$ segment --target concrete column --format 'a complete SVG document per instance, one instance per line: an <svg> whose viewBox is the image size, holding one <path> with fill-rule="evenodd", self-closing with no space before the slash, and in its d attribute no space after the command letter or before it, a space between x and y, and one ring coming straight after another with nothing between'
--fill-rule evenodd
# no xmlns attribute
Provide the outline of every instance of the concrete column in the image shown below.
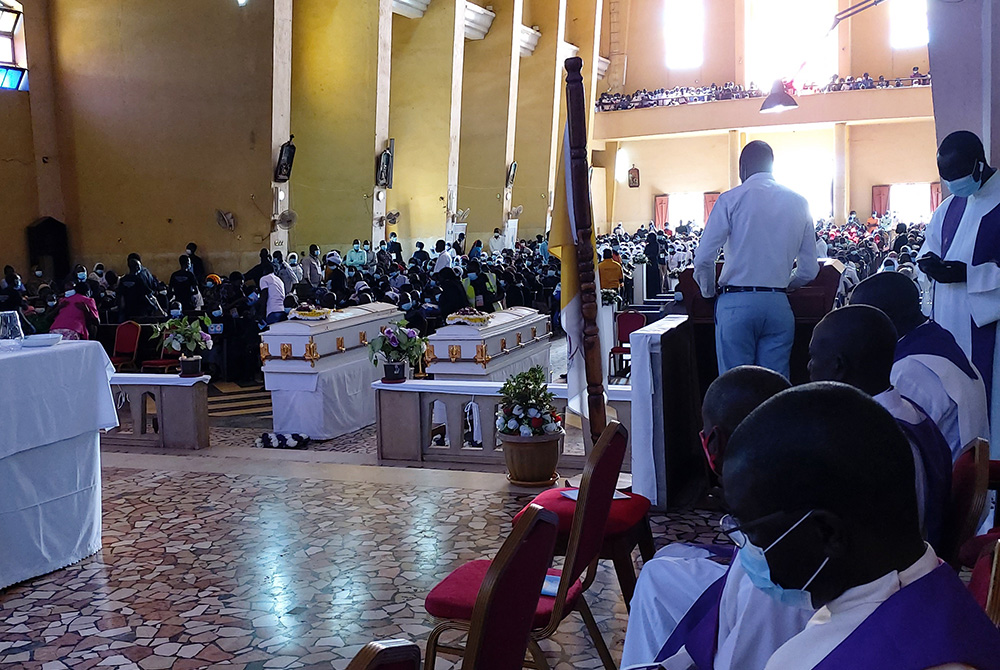
<svg viewBox="0 0 1000 670"><path fill-rule="evenodd" d="M512 200L513 205L521 205L525 208L519 219L519 236L528 239L545 232L549 206L549 193L553 188L556 169L559 109L561 81L559 75L562 68L558 56L565 32L565 12L566 0L526 0L525 14L530 17L531 24L539 27L541 36L533 54L521 59L518 89L517 124L514 155L519 165Z"/></svg>
<svg viewBox="0 0 1000 670"><path fill-rule="evenodd" d="M739 131L731 129L728 133L729 165L729 189L734 188L740 184L739 160L743 145L741 141L741 135Z"/></svg>
<svg viewBox="0 0 1000 670"><path fill-rule="evenodd" d="M400 211L401 216L396 230L404 249L404 256L408 255L417 240L424 240L429 250L436 239L443 238L446 230L449 193L457 189L458 178L462 75L464 52L464 0L434 0L422 18L412 19L397 15L393 16L391 93L389 132L395 143L393 188L388 192L388 208Z"/></svg>
<svg viewBox="0 0 1000 670"><path fill-rule="evenodd" d="M599 54L604 4L603 0L567 0L566 41L580 48L579 55L583 60L582 74L586 95L588 147L592 144L595 109L594 103L597 95L598 80L596 64ZM561 62L559 66L562 95L565 96L565 71Z"/></svg>
<svg viewBox="0 0 1000 670"><path fill-rule="evenodd" d="M61 165L56 122L56 112L49 16L49 0L37 0L27 5L22 19L24 23L25 45L30 75L30 104L38 199L38 213L40 217L49 216L66 222L66 210L61 177Z"/></svg>
<svg viewBox="0 0 1000 670"><path fill-rule="evenodd" d="M385 210L384 200L377 201L374 180L377 154L387 145L388 123L391 29L391 0L331 3L327 0L294 0L292 56L292 131L296 136L297 153L293 174L291 202L300 219L292 235L295 247L317 242L324 250L336 246L343 249L354 238L366 239L381 231L372 226Z"/></svg>
<svg viewBox="0 0 1000 670"><path fill-rule="evenodd" d="M280 146L289 139L291 123L292 25L292 0L274 0L274 31L272 84L271 133L272 165L276 165ZM290 206L288 183L272 183L273 211L279 214ZM270 251L280 250L287 258L289 237L288 231L273 227L270 236Z"/></svg>
<svg viewBox="0 0 1000 670"><path fill-rule="evenodd" d="M491 5L496 16L485 39L467 41L465 47L459 170L458 205L460 209L471 208L467 234L470 242L478 237L485 239L494 228L503 226L511 205L511 189L506 188L506 175L508 167L514 158L514 144L517 110L517 97L520 60L519 51L520 28L522 24L523 0L494 0Z"/></svg>
<svg viewBox="0 0 1000 670"><path fill-rule="evenodd" d="M992 92L1000 88L1000 66L995 65L995 59L1000 57L1000 8L993 7L994 3L982 0L968 0L961 3L932 2L927 5L930 33L929 56L933 81L933 95L936 129L938 142L955 130L969 130L982 137L992 164L1000 160L1000 103L994 104Z"/></svg>
<svg viewBox="0 0 1000 670"><path fill-rule="evenodd" d="M846 123L837 123L834 127L834 164L833 187L833 210L835 222L838 226L842 226L846 223L850 209L849 202L850 185L849 176L849 129Z"/></svg>
<svg viewBox="0 0 1000 670"><path fill-rule="evenodd" d="M379 0L378 5L376 77L373 156L377 157L388 148L391 74L392 17L393 17L391 0ZM387 211L387 192L386 188L375 185L373 189L371 228L371 238L374 249L378 241L389 238L385 227L385 215Z"/></svg>

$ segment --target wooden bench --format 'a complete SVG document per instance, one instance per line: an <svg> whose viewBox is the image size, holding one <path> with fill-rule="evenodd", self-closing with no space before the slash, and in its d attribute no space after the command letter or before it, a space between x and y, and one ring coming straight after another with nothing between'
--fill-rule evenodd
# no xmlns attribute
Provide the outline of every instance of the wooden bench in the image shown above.
<svg viewBox="0 0 1000 670"><path fill-rule="evenodd" d="M131 423L131 432L120 427L107 432L102 438L102 444L117 446L140 446L176 449L203 449L209 447L207 393L210 376L184 378L178 375L117 373L111 379L112 390L118 403L120 424ZM152 399L155 405L155 416L150 416L147 406L147 399ZM124 400L129 405L126 415Z"/></svg>

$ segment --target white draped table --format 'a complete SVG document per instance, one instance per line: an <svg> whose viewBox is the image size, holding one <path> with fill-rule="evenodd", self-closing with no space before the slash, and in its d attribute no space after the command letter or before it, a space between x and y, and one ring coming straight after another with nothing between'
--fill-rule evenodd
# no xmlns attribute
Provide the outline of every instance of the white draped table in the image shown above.
<svg viewBox="0 0 1000 670"><path fill-rule="evenodd" d="M0 404L0 588L70 565L101 549L100 430L118 426L109 380L115 370L99 342L60 342L53 347L0 352L0 379L4 381L5 397Z"/></svg>

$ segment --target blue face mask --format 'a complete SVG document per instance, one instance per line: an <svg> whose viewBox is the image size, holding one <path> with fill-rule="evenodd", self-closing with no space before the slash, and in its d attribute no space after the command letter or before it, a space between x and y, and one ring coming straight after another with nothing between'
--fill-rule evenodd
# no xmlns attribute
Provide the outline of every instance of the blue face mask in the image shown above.
<svg viewBox="0 0 1000 670"><path fill-rule="evenodd" d="M364 246L365 251L370 250L370 245L366 244Z"/></svg>
<svg viewBox="0 0 1000 670"><path fill-rule="evenodd" d="M809 511L770 545L766 549L762 549L748 541L739 551L738 556L741 564L754 586L763 591L779 602L790 607L808 610L814 610L811 594L806 590L816 578L828 562L830 557L825 558L819 567L800 589L786 589L771 581L770 568L766 558L766 552L770 550L806 519L813 511Z"/></svg>
<svg viewBox="0 0 1000 670"><path fill-rule="evenodd" d="M223 313L221 309L217 309L212 311L212 316L217 318L222 316Z"/></svg>
<svg viewBox="0 0 1000 670"><path fill-rule="evenodd" d="M65 291L64 296L66 298L74 296L76 293L76 291L72 289Z"/></svg>
<svg viewBox="0 0 1000 670"><path fill-rule="evenodd" d="M408 302L401 305L401 307L403 311L407 311L411 309L413 307L413 303L412 302Z"/></svg>
<svg viewBox="0 0 1000 670"><path fill-rule="evenodd" d="M358 244L353 245L353 247L355 251L360 249L360 245Z"/></svg>
<svg viewBox="0 0 1000 670"><path fill-rule="evenodd" d="M292 309L291 307L284 307L284 312L285 314L289 314Z"/></svg>
<svg viewBox="0 0 1000 670"><path fill-rule="evenodd" d="M170 310L170 316L174 318L177 318L181 316L182 312L181 310Z"/></svg>
<svg viewBox="0 0 1000 670"><path fill-rule="evenodd" d="M945 184L950 192L956 196L966 198L974 194L980 189L981 185L979 181L971 174L953 181L942 180Z"/></svg>
<svg viewBox="0 0 1000 670"><path fill-rule="evenodd" d="M82 281L86 280L87 276L88 275L84 272L78 272L76 276L81 281Z"/></svg>
<svg viewBox="0 0 1000 670"><path fill-rule="evenodd" d="M472 272L473 273L468 273L468 279L471 281L475 281L478 277L478 273Z"/></svg>

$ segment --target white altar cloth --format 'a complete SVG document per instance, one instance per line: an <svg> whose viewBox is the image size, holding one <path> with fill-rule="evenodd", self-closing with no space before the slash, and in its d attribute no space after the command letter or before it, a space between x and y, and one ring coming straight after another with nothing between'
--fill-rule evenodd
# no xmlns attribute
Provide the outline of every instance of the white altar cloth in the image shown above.
<svg viewBox="0 0 1000 670"><path fill-rule="evenodd" d="M101 549L101 500L99 430L118 426L109 380L115 371L99 342L63 342L51 348L27 349L0 353L0 379L11 380L9 399L0 405L0 517L0 588L70 565Z"/></svg>

